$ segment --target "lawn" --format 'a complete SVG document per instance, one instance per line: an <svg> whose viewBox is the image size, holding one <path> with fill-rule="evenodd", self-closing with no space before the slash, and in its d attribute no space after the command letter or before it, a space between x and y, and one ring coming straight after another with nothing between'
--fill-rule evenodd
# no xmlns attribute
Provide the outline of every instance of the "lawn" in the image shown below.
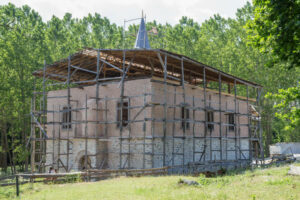
<svg viewBox="0 0 300 200"><path fill-rule="evenodd" d="M248 199L261 199L265 200L284 199L300 199L300 176L291 176L287 175L289 167L284 165L283 167L276 167L265 169L257 169L253 171L248 170L240 173L230 173L222 177L208 178L201 176L196 177L188 176L172 176L150 177L122 177L96 182L84 183L86 182L63 184L27 184L21 186L21 199L36 200L41 200L45 199L54 200L79 200L107 199L111 200L143 199L178 199L182 200L189 199ZM4 187L0 189L0 199L5 199L14 198L15 191L14 187ZM193 186L178 184L179 179L194 180L198 182L199 186Z"/></svg>

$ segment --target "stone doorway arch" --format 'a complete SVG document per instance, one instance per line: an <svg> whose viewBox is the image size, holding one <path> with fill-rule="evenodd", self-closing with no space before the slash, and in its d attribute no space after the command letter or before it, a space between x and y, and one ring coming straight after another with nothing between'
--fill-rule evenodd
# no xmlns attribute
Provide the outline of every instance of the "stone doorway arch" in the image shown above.
<svg viewBox="0 0 300 200"><path fill-rule="evenodd" d="M92 157L91 159L91 156L87 156L90 155L91 153L92 152L87 151L87 155L86 157L85 154L85 150L83 150L79 152L76 155L75 160L75 164L74 169L81 171L82 170L93 168L92 166L94 165L93 162L94 162ZM85 161L87 157L87 166L85 169Z"/></svg>
<svg viewBox="0 0 300 200"><path fill-rule="evenodd" d="M78 168L79 170L83 170L92 168L91 164L91 160L89 156L81 156L78 162ZM87 163L85 167L86 160L87 158Z"/></svg>

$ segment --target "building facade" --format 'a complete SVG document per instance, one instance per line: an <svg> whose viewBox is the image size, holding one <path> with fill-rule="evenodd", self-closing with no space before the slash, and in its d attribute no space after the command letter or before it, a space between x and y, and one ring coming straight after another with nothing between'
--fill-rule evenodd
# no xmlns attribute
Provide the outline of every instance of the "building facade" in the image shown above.
<svg viewBox="0 0 300 200"><path fill-rule="evenodd" d="M167 93L164 94L164 83L161 78L154 77L124 81L124 94L122 116L119 96L120 92L119 81L112 81L98 87L98 106L95 95L96 85L70 89L71 103L69 108L66 98L56 98L67 96L67 89L48 92L47 110L52 110L47 115L47 132L49 139L46 143L46 165L61 168L69 166L69 170L81 170L87 168L107 168L111 169L126 168L140 169L145 168L155 168L165 166L184 166L194 163L217 162L223 161L225 163L239 161L246 163L251 161L251 139L249 119L250 107L245 98L223 93L219 95L217 91L210 90L206 91L206 110L204 104L204 91L201 87L185 84L185 98L181 85L169 81L167 85ZM164 107L166 107L166 122L164 120ZM120 135L121 122L123 127L122 134ZM221 108L218 102L221 95ZM166 94L166 106L163 101ZM57 119L61 123L54 123Z"/></svg>
<svg viewBox="0 0 300 200"><path fill-rule="evenodd" d="M260 120L260 116L257 110L262 86L257 84L231 75L184 56L160 49L151 49L146 34L144 21L142 19L137 40L134 49L100 49L86 48L66 58L49 65L45 63L44 68L33 73L34 76L43 78L43 87L41 92L34 92L32 107L32 131L31 143L32 147L31 166L33 171L37 165L40 172L52 166L60 171L83 170L88 168L105 169L142 169L169 166L174 171L184 171L188 170L197 171L210 169L214 166L221 167L235 167L249 164L253 159L263 155Z"/></svg>

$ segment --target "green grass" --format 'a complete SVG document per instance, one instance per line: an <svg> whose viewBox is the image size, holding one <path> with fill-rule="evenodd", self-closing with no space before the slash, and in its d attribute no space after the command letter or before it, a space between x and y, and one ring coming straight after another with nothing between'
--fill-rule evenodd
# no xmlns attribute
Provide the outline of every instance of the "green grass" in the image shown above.
<svg viewBox="0 0 300 200"><path fill-rule="evenodd" d="M297 162L292 164L295 166L299 166L300 168L300 162L299 161Z"/></svg>
<svg viewBox="0 0 300 200"><path fill-rule="evenodd" d="M300 176L291 176L287 175L289 167L286 166L282 167L276 167L265 169L257 169L253 171L245 171L237 174L232 172L225 176L212 178L206 178L201 175L197 177L187 176L172 176L150 177L122 177L96 182L82 183L54 184L32 184L21 185L21 199L36 200L41 200L45 199L54 200L63 200L86 199L90 200L97 199L109 199L113 200L132 199L178 199L182 200L189 199L236 199L240 200L259 199L267 200L282 199L300 199ZM0 188L0 198L5 199L14 198L15 192L15 187ZM196 180L201 185L197 186L192 186L177 184L180 179Z"/></svg>

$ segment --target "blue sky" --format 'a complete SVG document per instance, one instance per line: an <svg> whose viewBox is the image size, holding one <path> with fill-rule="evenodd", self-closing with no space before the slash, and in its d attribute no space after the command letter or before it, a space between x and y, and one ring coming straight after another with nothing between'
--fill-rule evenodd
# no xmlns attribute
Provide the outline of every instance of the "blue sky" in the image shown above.
<svg viewBox="0 0 300 200"><path fill-rule="evenodd" d="M143 9L147 17L147 21L155 20L161 23L166 24L164 23L176 24L181 17L182 16L187 16L201 23L218 12L222 17L234 17L237 9L242 7L248 0L1 0L0 5L6 4L10 2L18 6L26 4L38 12L42 16L43 20L49 20L54 15L61 18L67 12L71 13L75 17L81 18L85 16L89 13L99 13L103 16L107 17L110 21L119 25L123 25L124 19L131 19L140 17Z"/></svg>

